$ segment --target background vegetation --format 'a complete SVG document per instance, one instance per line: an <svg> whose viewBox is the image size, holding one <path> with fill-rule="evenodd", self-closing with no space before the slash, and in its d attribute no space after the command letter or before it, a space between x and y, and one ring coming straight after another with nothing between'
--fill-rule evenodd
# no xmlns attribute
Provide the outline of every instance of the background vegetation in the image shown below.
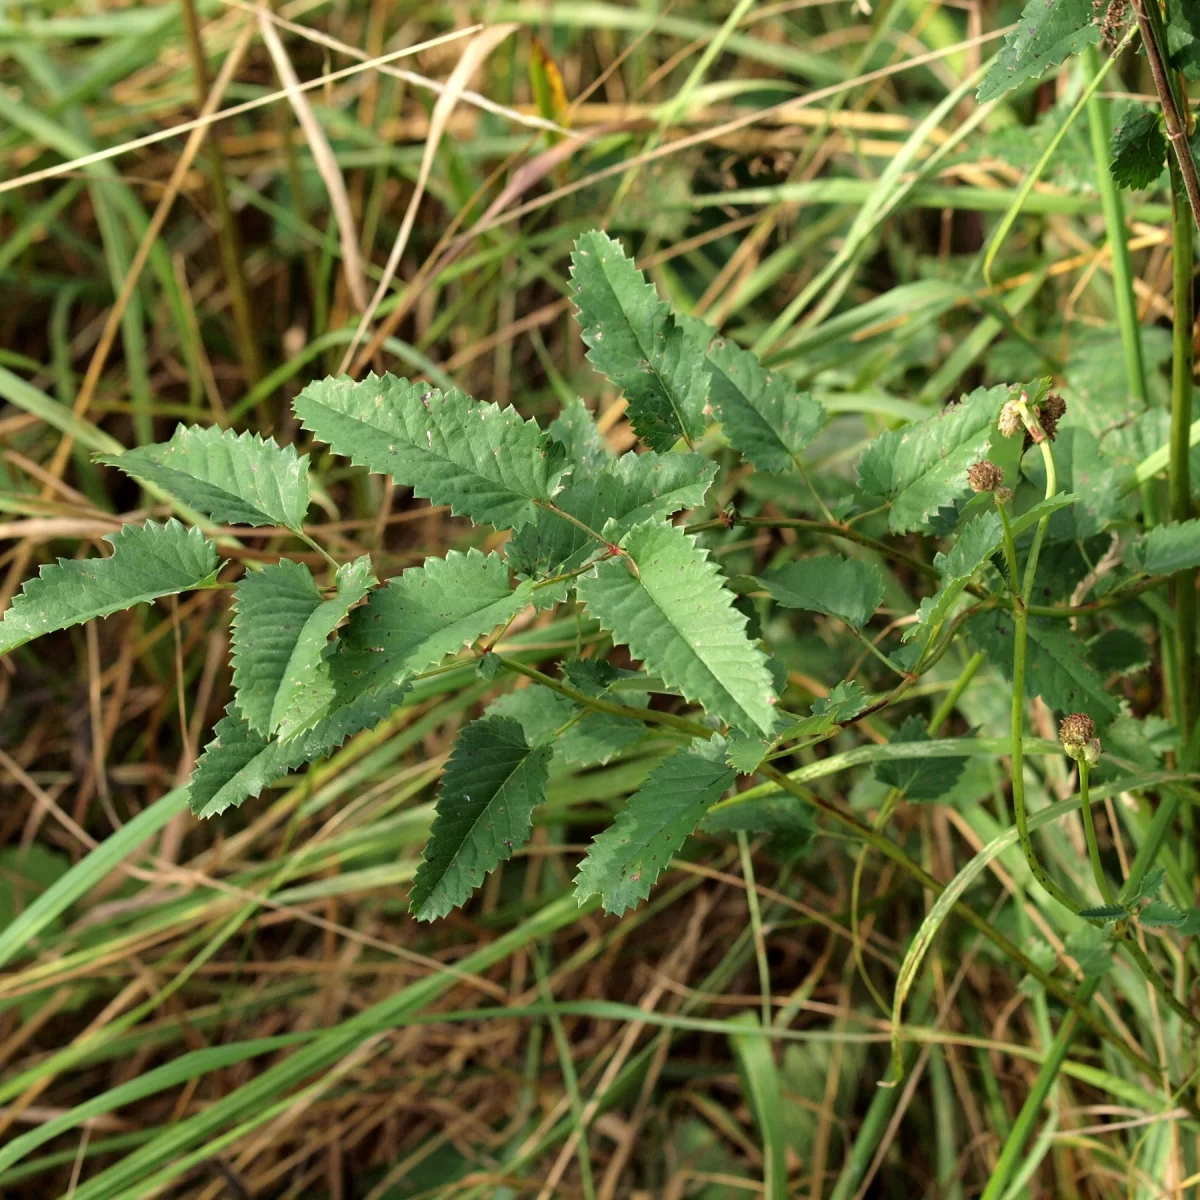
<svg viewBox="0 0 1200 1200"><path fill-rule="evenodd" d="M177 420L249 429L306 446L289 402L308 381L339 370L378 280L395 275L351 364L459 387L543 421L582 395L614 451L633 447L623 401L585 361L567 289L571 243L594 226L618 236L673 306L722 327L835 414L807 455L816 494L746 471L690 519L702 522L733 501L771 527L711 530L709 544L729 575L755 575L786 549L829 549L819 531L777 526L843 510L866 441L978 386L1054 376L1080 446L1101 445L1112 490L1168 441L1173 263L1167 176L1126 198L1132 277L1115 274L1105 218L1109 133L1152 93L1144 60L1127 51L1087 106L1075 106L1099 59L1074 57L1056 79L977 105L974 88L1018 7L989 0L430 4L173 2L155 6L10 6L0 20L0 484L3 605L43 561L92 554L123 523L168 511L91 455L166 439ZM576 905L570 884L584 846L663 755L653 737L585 773L557 767L530 846L497 871L465 911L419 926L405 908L453 735L503 686L466 665L423 683L385 724L219 821L195 822L179 789L230 697L228 596L207 591L54 635L0 662L0 1191L7 1197L485 1197L968 1196L986 1184L1064 1017L1061 1006L953 916L933 943L909 999L904 1084L887 1089L890 1000L901 960L934 899L838 830L746 842L701 832L642 906L618 920ZM1198 1167L1189 1101L1086 1032L1069 1049L1009 1195L1191 1195ZM943 882L1010 828L1008 778L1009 686L990 663L957 689L965 654L921 679L906 711L984 744L940 804L900 804L887 833ZM380 574L498 538L318 454L310 537L341 562L369 551ZM1160 632L1174 621L1165 593L1148 592L1103 636L1109 693L1128 702L1126 755L1157 771L1171 743ZM757 607L788 670L786 705L802 710L851 674L872 694L890 686L889 668L843 622ZM1050 968L1072 927L1009 840L984 860L967 902ZM872 765L900 718L873 714L806 755L813 791L871 820L895 780ZM1118 961L1091 1004L1120 1038L1187 1076L1192 1036L1135 969ZM908 563L861 550L888 578L868 644L911 615L933 547L912 539ZM1104 850L1125 872L1154 808L1153 789L1105 795ZM576 621L550 612L513 625L500 648L534 661L576 646ZM1061 755L1027 763L1026 798L1033 811L1075 794ZM1075 817L1044 830L1042 856L1072 878L1087 862ZM1189 1001L1196 949L1179 940L1153 947L1179 1001ZM221 552L243 562L274 560L284 537L260 528ZM507 36L406 49L477 22L515 24ZM1178 904L1192 903L1193 848L1181 840L1168 884ZM1146 394L1137 394L1118 321L1135 314ZM1050 711L1033 702L1030 732L1055 737Z"/></svg>

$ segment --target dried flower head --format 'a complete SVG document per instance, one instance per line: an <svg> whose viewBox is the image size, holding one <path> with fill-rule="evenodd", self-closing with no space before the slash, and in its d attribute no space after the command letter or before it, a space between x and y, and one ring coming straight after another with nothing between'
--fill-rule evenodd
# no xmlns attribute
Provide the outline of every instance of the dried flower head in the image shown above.
<svg viewBox="0 0 1200 1200"><path fill-rule="evenodd" d="M999 432L1006 437L1011 437L1018 433L1023 427L1023 420L1020 406L1018 401L1010 400L1002 407L999 417Z"/></svg>
<svg viewBox="0 0 1200 1200"><path fill-rule="evenodd" d="M1067 755L1076 761L1086 762L1090 766L1098 761L1101 749L1093 720L1085 714L1075 713L1065 717L1060 726L1060 739Z"/></svg>
<svg viewBox="0 0 1200 1200"><path fill-rule="evenodd" d="M969 485L975 493L989 493L997 491L1003 484L1003 470L997 465L989 460L985 459L977 462L969 468L967 475Z"/></svg>
<svg viewBox="0 0 1200 1200"><path fill-rule="evenodd" d="M1066 412L1066 402L1061 396L1052 392L1037 408L1037 414L1041 425L1048 439L1054 441L1059 423Z"/></svg>
<svg viewBox="0 0 1200 1200"><path fill-rule="evenodd" d="M1128 0L1093 0L1094 23L1100 28L1102 40L1105 46L1111 49L1118 43L1128 15Z"/></svg>

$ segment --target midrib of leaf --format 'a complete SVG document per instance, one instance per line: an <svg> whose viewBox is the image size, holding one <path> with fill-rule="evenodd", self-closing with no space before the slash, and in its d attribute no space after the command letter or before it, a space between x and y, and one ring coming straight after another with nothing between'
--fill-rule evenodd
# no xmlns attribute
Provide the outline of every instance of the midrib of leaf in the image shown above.
<svg viewBox="0 0 1200 1200"><path fill-rule="evenodd" d="M688 424L678 407L672 389L656 365L655 358L656 351L644 344L636 329L628 320L625 310L608 269L608 257L599 257L600 267L622 320L642 352L643 359L658 382L663 395L667 398L684 440L690 450L694 449L694 445L688 433ZM673 317L669 313L664 330L665 335L672 328L678 329Z"/></svg>

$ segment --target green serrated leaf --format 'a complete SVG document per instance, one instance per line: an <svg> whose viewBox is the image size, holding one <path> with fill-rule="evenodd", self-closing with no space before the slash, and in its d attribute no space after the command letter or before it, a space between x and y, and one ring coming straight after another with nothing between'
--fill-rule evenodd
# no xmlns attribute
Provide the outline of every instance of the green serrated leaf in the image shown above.
<svg viewBox="0 0 1200 1200"><path fill-rule="evenodd" d="M311 383L296 397L293 408L305 427L340 455L411 488L416 496L450 506L452 513L501 528L516 528L537 519L539 502L550 503L568 463L562 444L542 433L535 421L525 421L512 409L473 401L456 389L445 393L389 375L371 375L358 382L343 377Z"/></svg>
<svg viewBox="0 0 1200 1200"><path fill-rule="evenodd" d="M966 758L914 758L883 761L877 765L875 773L880 782L900 790L910 802L936 801L953 789L958 782L966 763ZM910 743L930 740L924 720L912 715L904 721L891 739L891 743Z"/></svg>
<svg viewBox="0 0 1200 1200"><path fill-rule="evenodd" d="M722 801L709 809L699 825L704 833L730 833L741 832L770 835L771 846L779 853L792 855L801 853L808 848L817 831L811 811L793 797L775 795L744 801L735 797L730 801Z"/></svg>
<svg viewBox="0 0 1200 1200"><path fill-rule="evenodd" d="M445 557L430 556L421 567L410 568L372 593L367 603L354 612L339 639L338 650L329 663L339 697L378 693L398 685L508 621L531 601L532 587L528 582L512 589L506 562L496 553L485 555L474 547L465 553L450 550Z"/></svg>
<svg viewBox="0 0 1200 1200"><path fill-rule="evenodd" d="M687 334L618 243L598 230L580 236L572 253L572 280L579 321L590 362L619 388L626 397L631 424L640 439L653 450L667 451L682 437L691 445L702 433L709 386L702 346Z"/></svg>
<svg viewBox="0 0 1200 1200"><path fill-rule="evenodd" d="M809 445L825 423L827 415L822 405L806 392L799 392L782 373L765 369L754 354L725 338L697 318L681 318L681 323L698 345L704 347L713 407L731 444L759 470L778 473L801 467L800 453Z"/></svg>
<svg viewBox="0 0 1200 1200"><path fill-rule="evenodd" d="M272 706L270 731L283 739L293 738L327 711L335 699L335 687L326 660L329 654L329 637L349 612L377 583L369 555L337 568L335 582L335 595L321 604L304 623L291 653Z"/></svg>
<svg viewBox="0 0 1200 1200"><path fill-rule="evenodd" d="M1148 108L1139 108L1131 112L1113 133L1111 170L1114 182L1119 186L1137 190L1148 188L1158 180L1166 166L1167 143L1158 112Z"/></svg>
<svg viewBox="0 0 1200 1200"><path fill-rule="evenodd" d="M1173 68L1182 72L1190 80L1200 80L1200 10L1193 0L1167 0L1167 26L1166 30L1168 61Z"/></svg>
<svg viewBox="0 0 1200 1200"><path fill-rule="evenodd" d="M978 569L1002 549L1003 541L1003 525L998 511L992 510L980 514L964 527L950 551L936 555L934 562L944 582L934 595L923 600L918 610L918 621L901 635L906 643L930 628L936 628L944 621ZM1071 494L1061 494L1041 502L1011 522L1014 539L1035 526L1042 518L1074 503L1077 498Z"/></svg>
<svg viewBox="0 0 1200 1200"><path fill-rule="evenodd" d="M1130 549L1129 556L1130 563L1152 575L1167 575L1200 565L1200 518L1160 525L1137 539Z"/></svg>
<svg viewBox="0 0 1200 1200"><path fill-rule="evenodd" d="M1128 472L1116 466L1103 452L1095 436L1085 427L1071 426L1059 429L1055 442L1054 455L1059 487L1065 492L1074 493L1077 502L1069 509L1055 513L1049 524L1048 537L1053 540L1083 541L1107 529L1120 512L1123 478ZM1036 450L1025 459L1026 468L1039 486L1044 478L1044 467L1040 452Z"/></svg>
<svg viewBox="0 0 1200 1200"><path fill-rule="evenodd" d="M116 456L98 456L98 460L143 482L157 486L220 523L251 526L278 525L300 531L309 506L308 483L308 455L299 456L294 447L279 447L273 440L228 429L178 426L169 442L137 448Z"/></svg>
<svg viewBox="0 0 1200 1200"><path fill-rule="evenodd" d="M1030 697L1040 695L1050 708L1059 712L1081 712L1090 715L1098 726L1107 725L1119 712L1119 702L1104 690L1104 681L1091 662L1086 644L1064 621L1033 617L1028 622L1025 692ZM973 640L1011 681L1013 662L1013 624L1011 614L1004 612L987 612L972 618L967 627Z"/></svg>
<svg viewBox="0 0 1200 1200"><path fill-rule="evenodd" d="M1071 933L1064 941L1064 948L1067 954L1076 960L1085 979L1094 979L1102 977L1112 965L1112 947L1105 935L1093 926L1085 925Z"/></svg>
<svg viewBox="0 0 1200 1200"><path fill-rule="evenodd" d="M1122 905L1100 905L1079 910L1079 916L1088 920L1114 921L1128 916L1128 912Z"/></svg>
<svg viewBox="0 0 1200 1200"><path fill-rule="evenodd" d="M709 808L733 782L736 773L724 762L725 745L722 737L709 740L694 739L689 747L672 753L657 767L608 828L595 838L575 878L575 896L581 903L593 894L600 894L606 912L619 915L648 897L654 883Z"/></svg>
<svg viewBox="0 0 1200 1200"><path fill-rule="evenodd" d="M602 469L614 456L595 424L590 412L581 398L576 397L566 404L548 428L549 435L565 447L574 475L585 476Z"/></svg>
<svg viewBox="0 0 1200 1200"><path fill-rule="evenodd" d="M233 675L238 709L252 730L265 736L296 730L301 714L312 706L298 706L298 698L318 683L317 668L331 632L375 582L369 555L338 568L335 596L324 601L307 567L287 559L246 574L235 591L232 647Z"/></svg>
<svg viewBox="0 0 1200 1200"><path fill-rule="evenodd" d="M1165 881L1167 871L1162 867L1153 867L1146 871L1140 883L1130 891L1128 896L1123 896L1126 906L1135 907L1140 901L1153 899L1161 889Z"/></svg>
<svg viewBox="0 0 1200 1200"><path fill-rule="evenodd" d="M434 822L409 895L410 909L419 920L428 921L441 917L463 903L488 873L526 842L532 830L532 810L544 802L549 763L553 751L549 745L531 749L517 720L493 716L472 722L459 733L443 777Z"/></svg>
<svg viewBox="0 0 1200 1200"><path fill-rule="evenodd" d="M489 705L486 715L509 717L519 722L530 745L551 744L557 762L579 767L605 764L614 756L640 740L646 733L645 726L639 721L584 709L568 698L545 687L531 686L500 697ZM620 703L636 707L645 707L649 696L622 693Z"/></svg>
<svg viewBox="0 0 1200 1200"><path fill-rule="evenodd" d="M723 584L718 568L688 534L674 527L647 523L634 528L621 543L627 554L601 563L592 572L579 578L578 594L593 616L667 685L736 728L770 735L774 728L775 697L764 654L745 635L746 618L733 607L733 595Z"/></svg>
<svg viewBox="0 0 1200 1200"><path fill-rule="evenodd" d="M555 499L555 505L588 528L617 541L636 525L700 505L715 476L717 465L695 454L660 454L649 452L641 454L630 453L608 461L598 472L573 479ZM536 522L518 531L510 541L507 554L515 570L531 577L549 577L577 569L603 547L579 526L550 511L542 511ZM560 600L566 586L553 596Z"/></svg>
<svg viewBox="0 0 1200 1200"><path fill-rule="evenodd" d="M127 525L105 538L114 548L109 558L76 560L60 559L54 565L42 565L37 578L28 579L0 621L0 655L45 634L210 583L220 565L216 547L197 528L188 529L173 518L164 524Z"/></svg>
<svg viewBox="0 0 1200 1200"><path fill-rule="evenodd" d="M1186 911L1183 922L1177 927L1178 933L1181 937L1188 936L1193 936L1200 933L1200 908L1192 907Z"/></svg>
<svg viewBox="0 0 1200 1200"><path fill-rule="evenodd" d="M839 725L852 719L867 707L868 699L862 686L856 681L842 681L833 688L828 697L817 699L811 706L811 715L791 724L779 734L779 739L788 741L802 737L818 737L830 732Z"/></svg>
<svg viewBox="0 0 1200 1200"><path fill-rule="evenodd" d="M1101 31L1095 19L1093 0L1029 0L1014 30L1009 35L978 90L977 98L981 103L991 100L1028 81L1038 79L1047 71L1061 64L1069 57L1100 41Z"/></svg>
<svg viewBox="0 0 1200 1200"><path fill-rule="evenodd" d="M1180 927L1184 925L1186 920L1186 914L1174 905L1161 901L1155 900L1146 905L1137 913L1139 925L1146 928Z"/></svg>
<svg viewBox="0 0 1200 1200"><path fill-rule="evenodd" d="M200 758L188 784L190 809L198 817L207 818L241 805L247 799L258 795L271 783L304 764L313 762L340 746L346 738L377 725L398 705L407 689L407 685L364 693L342 704L293 739L270 741L251 730L232 703L215 727L213 737Z"/></svg>
<svg viewBox="0 0 1200 1200"><path fill-rule="evenodd" d="M865 625L882 602L884 587L882 574L876 566L839 556L823 556L790 563L783 567L767 572L758 580L777 602L784 607L824 613L836 617L857 630Z"/></svg>
<svg viewBox="0 0 1200 1200"><path fill-rule="evenodd" d="M859 464L859 483L866 494L890 502L889 527L894 534L927 528L940 509L948 507L969 493L967 472L973 464L986 456L995 421L1005 401L1020 394L1023 385L977 389L957 404L923 422L886 432L868 446Z"/></svg>

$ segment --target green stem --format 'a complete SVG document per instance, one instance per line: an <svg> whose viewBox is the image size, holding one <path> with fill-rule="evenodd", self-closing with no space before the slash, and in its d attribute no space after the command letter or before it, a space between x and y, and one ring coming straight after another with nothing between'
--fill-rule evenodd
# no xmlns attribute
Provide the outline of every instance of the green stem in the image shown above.
<svg viewBox="0 0 1200 1200"><path fill-rule="evenodd" d="M1053 995L1079 1016L1079 1020L1112 1045L1129 1061L1137 1063L1139 1070L1156 1070L1143 1055L1093 1013L1077 1004L1071 992L1057 979L1027 956L1020 948L982 916L961 901L954 904L952 911L988 940L1018 967L1038 981ZM777 769L765 763L760 765L757 772L770 780L781 789L816 807L853 836L864 841L893 862L936 897L942 894L944 886L905 854L901 848L854 816L818 794L803 788Z"/></svg>
<svg viewBox="0 0 1200 1200"><path fill-rule="evenodd" d="M1173 301L1174 307L1172 397L1168 489L1171 519L1175 521L1189 520L1192 514L1189 451L1194 369L1193 332L1194 317L1192 276L1194 259L1192 223L1175 187L1173 206ZM1174 714L1182 746L1188 743L1196 715L1196 675L1195 652L1197 619L1196 596L1196 572L1195 568L1182 570L1174 576L1173 584L1176 619L1175 654L1178 711ZM1178 185L1178 166L1172 161L1172 183Z"/></svg>
<svg viewBox="0 0 1200 1200"><path fill-rule="evenodd" d="M1041 518L1037 524L1027 560L1021 598L1024 606L1029 604L1032 596L1040 553L1050 518L1049 514ZM1046 473L1045 499L1050 500L1058 491L1057 475L1050 440L1043 437L1040 448Z"/></svg>
<svg viewBox="0 0 1200 1200"><path fill-rule="evenodd" d="M753 528L772 528L805 530L825 534L853 542L898 562L902 562L927 577L941 580L936 568L906 553L868 536L846 525L800 518L770 518L748 517L733 513L728 513L720 517L685 527L687 533L696 533L738 525Z"/></svg>
<svg viewBox="0 0 1200 1200"><path fill-rule="evenodd" d="M1097 886L1105 904L1112 906L1115 902L1111 889L1102 867L1089 794L1089 765L1085 759L1080 759L1078 763L1081 804L1081 811L1090 861Z"/></svg>

